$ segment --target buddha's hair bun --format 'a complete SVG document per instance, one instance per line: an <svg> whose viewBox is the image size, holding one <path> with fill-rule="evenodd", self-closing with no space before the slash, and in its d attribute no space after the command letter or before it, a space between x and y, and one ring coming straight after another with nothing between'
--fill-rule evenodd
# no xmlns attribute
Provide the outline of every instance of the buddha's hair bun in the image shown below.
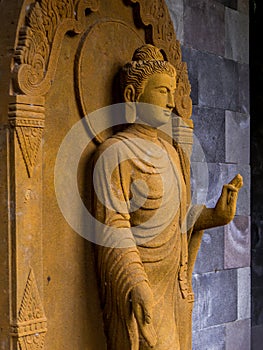
<svg viewBox="0 0 263 350"><path fill-rule="evenodd" d="M150 61L155 60L160 61L164 61L164 59L163 55L160 50L160 49L150 44L146 44L135 50L135 51L132 58L132 61Z"/></svg>

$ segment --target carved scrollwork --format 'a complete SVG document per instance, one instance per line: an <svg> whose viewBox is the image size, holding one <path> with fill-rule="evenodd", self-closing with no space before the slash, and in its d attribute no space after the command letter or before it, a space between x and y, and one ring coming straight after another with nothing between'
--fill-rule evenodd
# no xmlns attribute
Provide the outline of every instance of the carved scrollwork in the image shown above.
<svg viewBox="0 0 263 350"><path fill-rule="evenodd" d="M15 53L14 59L15 63L13 71L14 75L13 83L15 91L21 93L34 96L39 95L44 95L48 92L53 80L64 35L70 31L75 33L79 33L83 30L82 19L85 14L85 9L89 8L93 11L97 11L99 4L98 0L91 0L87 1L81 0L38 0L31 5L26 17L25 25L20 30L18 44Z"/></svg>
<svg viewBox="0 0 263 350"><path fill-rule="evenodd" d="M146 0L130 0L134 3L138 3L140 6L140 14L142 22L146 26L151 25L152 29L152 38L153 44L159 47L166 49L166 53L170 61L173 61L174 65L177 61L181 61L181 54L180 43L177 41L172 22L169 15L167 7L163 1L158 0L154 0L150 2Z"/></svg>
<svg viewBox="0 0 263 350"><path fill-rule="evenodd" d="M133 3L139 4L140 10L140 16L142 23L146 26L150 26L151 30L151 40L153 44L162 49L163 49L169 61L175 66L177 73L177 88L175 97L176 111L179 116L185 119L190 118L192 113L192 102L190 97L191 87L188 79L188 75L186 63L182 62L182 56L180 44L176 37L171 19L166 5L164 0L154 0L150 1L144 0L129 0Z"/></svg>
<svg viewBox="0 0 263 350"><path fill-rule="evenodd" d="M191 117L192 113L192 101L190 96L191 90L191 86L189 81L188 76L187 66L185 62L182 62L176 66L177 74L177 88L175 91L175 102L176 106L177 114L184 119L188 119Z"/></svg>
<svg viewBox="0 0 263 350"><path fill-rule="evenodd" d="M42 304L40 296L38 290L35 277L32 269L31 269L28 277L19 313L17 323L11 326L11 336L18 338L20 350L39 350L43 349L44 341L47 330L47 321Z"/></svg>
<svg viewBox="0 0 263 350"><path fill-rule="evenodd" d="M88 0L84 1L80 0L77 5L76 8L77 8L77 12L78 18L85 12L85 9L89 9L91 12L95 12L98 11L100 3L99 0Z"/></svg>

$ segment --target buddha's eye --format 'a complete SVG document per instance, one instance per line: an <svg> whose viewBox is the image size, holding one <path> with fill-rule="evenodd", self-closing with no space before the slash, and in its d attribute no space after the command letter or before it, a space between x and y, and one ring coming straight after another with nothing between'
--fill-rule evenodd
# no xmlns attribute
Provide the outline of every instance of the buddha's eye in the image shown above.
<svg viewBox="0 0 263 350"><path fill-rule="evenodd" d="M162 94L167 94L167 89L166 88L162 88L158 90L160 91L159 92Z"/></svg>

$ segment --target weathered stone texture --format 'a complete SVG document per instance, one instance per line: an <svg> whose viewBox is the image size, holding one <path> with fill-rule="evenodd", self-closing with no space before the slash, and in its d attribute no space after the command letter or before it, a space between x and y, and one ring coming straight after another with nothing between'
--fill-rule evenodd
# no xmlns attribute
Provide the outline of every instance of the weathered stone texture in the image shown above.
<svg viewBox="0 0 263 350"><path fill-rule="evenodd" d="M226 159L225 159L227 163L234 163L249 164L250 152L250 119L249 115L237 113L230 111L225 112L226 119L225 123L226 151ZM239 147L236 146L239 145Z"/></svg>
<svg viewBox="0 0 263 350"><path fill-rule="evenodd" d="M245 267L250 265L250 218L246 216L236 216L234 220L230 224L225 227L225 268L230 268Z"/></svg>
<svg viewBox="0 0 263 350"><path fill-rule="evenodd" d="M203 0L193 1L188 0L185 1L184 18L184 27L188 29L184 31L184 44L199 50L204 51L212 52L222 56L224 55L224 7L216 2Z"/></svg>
<svg viewBox="0 0 263 350"><path fill-rule="evenodd" d="M250 318L251 314L251 292L250 294L251 286L251 271L250 267L244 267L246 268L241 268L237 270L238 275L238 319L241 320L245 320Z"/></svg>
<svg viewBox="0 0 263 350"><path fill-rule="evenodd" d="M250 342L250 320L248 319L246 320L239 321L231 323L230 323L226 325L226 345L225 350L231 350L235 349L242 350L249 350L251 349Z"/></svg>
<svg viewBox="0 0 263 350"><path fill-rule="evenodd" d="M216 326L207 328L197 332L193 332L193 350L225 350L225 325L219 325L221 326Z"/></svg>
<svg viewBox="0 0 263 350"><path fill-rule="evenodd" d="M193 116L192 116L195 126L194 133L201 145L203 149L204 154L206 158L206 162L211 163L216 163L218 162L223 163L225 160L225 141L224 137L225 127L225 118L224 111L221 109L204 108L193 106ZM198 159L192 159L196 161Z"/></svg>
<svg viewBox="0 0 263 350"><path fill-rule="evenodd" d="M231 9L227 8L225 13L226 19L225 17L226 27L226 35L225 56L228 58L238 62L247 63L249 62L249 20L247 15Z"/></svg>
<svg viewBox="0 0 263 350"><path fill-rule="evenodd" d="M195 281L194 287L196 292L196 298L194 311L195 329L196 330L218 325L237 320L237 310L238 312L237 303L238 299L237 290L237 273L235 269L224 270L213 273L207 273L200 275L194 275L193 278Z"/></svg>
<svg viewBox="0 0 263 350"><path fill-rule="evenodd" d="M198 274L209 272L215 272L221 270L223 270L224 266L224 227L220 227L206 230L203 237L197 260L195 266L194 272ZM213 252L213 254L210 253Z"/></svg>
<svg viewBox="0 0 263 350"><path fill-rule="evenodd" d="M202 54L200 58L199 71L199 106L207 106L217 108L234 110L238 110L238 75L236 63L230 60L227 60L219 56L217 56Z"/></svg>
<svg viewBox="0 0 263 350"><path fill-rule="evenodd" d="M239 88L239 100L238 111L241 113L245 114L249 114L250 112L250 82L249 65L247 64L238 64Z"/></svg>
<svg viewBox="0 0 263 350"><path fill-rule="evenodd" d="M192 91L193 103L199 104L201 106L232 110L235 111L240 111L239 94L239 83L238 64L231 60L226 59L220 56L213 55L195 50L184 47L183 50L183 56L184 60L192 63L188 64L189 76L191 83L193 82L193 87Z"/></svg>
<svg viewBox="0 0 263 350"><path fill-rule="evenodd" d="M223 325L211 327L202 330L198 332L193 332L193 350L231 350L235 349L242 350L250 350L250 320L248 319L246 320L227 323Z"/></svg>

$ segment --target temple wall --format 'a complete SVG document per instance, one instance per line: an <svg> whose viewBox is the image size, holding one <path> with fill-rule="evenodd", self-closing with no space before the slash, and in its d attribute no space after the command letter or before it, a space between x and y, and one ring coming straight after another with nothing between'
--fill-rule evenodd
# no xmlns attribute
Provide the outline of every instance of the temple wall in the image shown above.
<svg viewBox="0 0 263 350"><path fill-rule="evenodd" d="M204 234L193 277L196 301L194 311L193 325L194 329L193 349L229 349L250 350L250 295L250 161L250 119L249 84L249 0L213 1L209 0L193 1L180 1L166 0L171 14L178 37L182 44L184 61L188 63L189 75L192 88L191 96L193 101L193 120L195 124L195 134L202 146L206 159L193 159L194 162L207 162L209 171L209 185L206 205L213 206L216 202L222 185L230 180L238 172L243 176L245 185L240 192L236 216L233 222L227 226L208 230Z"/></svg>

